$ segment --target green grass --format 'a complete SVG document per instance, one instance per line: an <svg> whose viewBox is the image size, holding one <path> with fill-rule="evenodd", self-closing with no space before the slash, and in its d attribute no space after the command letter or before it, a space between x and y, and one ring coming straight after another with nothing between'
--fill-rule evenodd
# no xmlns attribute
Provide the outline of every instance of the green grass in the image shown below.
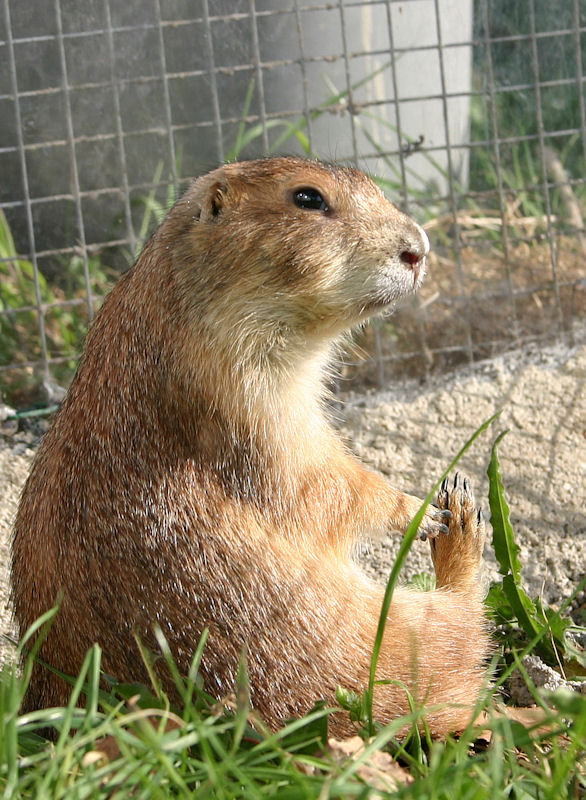
<svg viewBox="0 0 586 800"><path fill-rule="evenodd" d="M391 795L402 798L451 799L533 798L557 800L586 797L586 695L561 690L549 695L534 693L543 715L540 723L512 720L497 703L506 678L528 652L537 652L547 662L582 678L586 673L585 653L568 639L570 622L558 612L528 599L521 586L520 567L498 463L500 435L493 447L489 470L493 541L503 578L491 588L489 611L500 630L494 659L495 679L480 701L477 711L484 713L482 724L444 742L431 742L415 723L423 712L413 707L411 715L382 728L372 716L371 698L374 678L362 697L350 697L340 688L339 700L363 721L364 747L353 757L340 755L337 746L328 745L328 709L319 704L303 719L295 720L278 732L269 732L250 709L245 661L241 666L234 697L220 704L202 692L197 673L206 638L199 643L188 676L179 676L163 637L159 634L160 651L174 674L181 706L173 709L152 675L153 689L101 681L99 646L93 647L75 681L69 706L21 715L19 709L31 669L31 655L21 674L9 666L0 674L0 788L3 798L162 798L174 797L223 798L360 798L388 796L390 776L380 750L392 755L408 783L399 782ZM410 541L411 528L389 580L388 603ZM55 742L49 742L38 733L51 724L57 732ZM39 620L29 636L50 623L54 609ZM406 741L395 738L406 722L413 727ZM452 463L451 467L492 420L479 429ZM373 673L382 636L381 625L373 659ZM86 695L85 709L76 708L81 693Z"/></svg>
<svg viewBox="0 0 586 800"><path fill-rule="evenodd" d="M43 374L32 376L28 368L18 369L18 365L31 361L40 361L43 356L41 340L41 318L48 358L58 360L52 366L52 374L58 384L67 385L75 370L88 322L83 258L76 253L59 258L61 277L59 286L48 281L39 269L35 270L33 262L19 256L10 226L4 212L0 208L0 366L14 365L15 370L3 374L0 386L0 397L16 407L37 394ZM86 256L91 291L98 297L103 295L111 282L99 257L95 254Z"/></svg>
<svg viewBox="0 0 586 800"><path fill-rule="evenodd" d="M55 710L49 716L60 732L57 741L49 744L34 734L35 726L47 723L49 712L21 717L13 716L14 725L5 725L1 748L0 784L4 798L33 797L67 798L100 797L219 797L233 798L280 797L369 797L361 768L371 755L384 748L401 755L401 763L415 780L399 789L399 798L491 798L500 797L579 798L586 792L586 780L578 765L584 762L586 735L586 697L559 693L551 697L546 732L496 715L486 722L482 739L476 731L466 731L461 738L427 744L410 752L401 748L393 737L402 721L378 731L358 760L336 760L323 738L327 710L319 709L273 734L252 726L246 702L237 706L234 714L217 707L187 704L178 715L168 709L119 703L97 712L98 649L90 653L79 680L90 679L88 711L74 712L72 708ZM0 686L2 702L18 703L22 684L5 675Z"/></svg>

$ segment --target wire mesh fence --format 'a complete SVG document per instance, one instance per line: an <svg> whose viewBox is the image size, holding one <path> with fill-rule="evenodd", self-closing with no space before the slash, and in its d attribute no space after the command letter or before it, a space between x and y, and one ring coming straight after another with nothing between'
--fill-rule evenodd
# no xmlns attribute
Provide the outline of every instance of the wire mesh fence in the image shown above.
<svg viewBox="0 0 586 800"><path fill-rule="evenodd" d="M569 340L584 318L586 232L584 228L586 129L583 62L586 58L586 5L583 0L518 0L392 0L369 2L302 0L121 0L0 0L0 387L6 402L19 406L55 398L72 375L88 323L114 279L131 265L146 238L189 179L227 159L248 158L271 152L296 153L355 163L376 177L391 198L425 225L432 241L431 274L422 293L392 317L364 330L359 340L364 356L345 365L344 375L382 384L396 375L417 375L490 356L529 341Z"/></svg>

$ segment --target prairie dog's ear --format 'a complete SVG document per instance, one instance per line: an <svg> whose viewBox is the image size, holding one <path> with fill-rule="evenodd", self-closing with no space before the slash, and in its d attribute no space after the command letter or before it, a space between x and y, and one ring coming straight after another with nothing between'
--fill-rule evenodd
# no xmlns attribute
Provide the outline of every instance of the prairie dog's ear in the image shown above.
<svg viewBox="0 0 586 800"><path fill-rule="evenodd" d="M205 222L210 221L219 216L226 203L229 188L226 181L216 181L209 187L200 201L200 221Z"/></svg>
<svg viewBox="0 0 586 800"><path fill-rule="evenodd" d="M197 179L193 187L191 198L196 202L199 209L199 219L203 222L209 222L219 217L227 206L232 205L240 198L242 188L236 176L229 173L230 167L222 167Z"/></svg>

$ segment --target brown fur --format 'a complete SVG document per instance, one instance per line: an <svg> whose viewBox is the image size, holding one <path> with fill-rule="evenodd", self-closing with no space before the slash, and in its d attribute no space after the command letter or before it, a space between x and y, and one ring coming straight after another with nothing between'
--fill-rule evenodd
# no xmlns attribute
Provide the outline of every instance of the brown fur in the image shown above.
<svg viewBox="0 0 586 800"><path fill-rule="evenodd" d="M428 241L419 227L387 201L375 185L359 171L296 159L272 159L226 166L200 178L170 212L131 271L113 289L91 327L76 378L38 454L22 498L13 542L13 594L15 613L22 632L63 593L60 611L41 650L43 659L67 673L75 673L93 641L103 647L103 669L121 680L148 680L134 640L135 632L153 648L152 623L159 624L184 672L205 627L210 632L201 667L205 688L219 698L232 690L241 649L246 645L253 704L273 727L308 710L318 697L333 702L337 683L357 691L365 686L383 591L366 578L349 558L358 536L390 528L405 529L420 501L396 490L349 454L331 427L322 408L322 376L338 335L421 285ZM397 590L389 615L377 677L403 681L420 702L473 704L483 680L487 640L475 580L480 554L475 523L455 515L451 537L442 537L435 563L443 588L426 594ZM27 699L28 708L67 702L67 684L36 666ZM374 703L381 722L408 710L404 690L392 684L377 689ZM427 719L435 735L463 726L471 712L452 705ZM296 207L292 192L301 187L314 187L328 201L328 212ZM431 537L441 531L442 511L430 509L421 529ZM338 733L350 729L347 717L338 714L333 724Z"/></svg>

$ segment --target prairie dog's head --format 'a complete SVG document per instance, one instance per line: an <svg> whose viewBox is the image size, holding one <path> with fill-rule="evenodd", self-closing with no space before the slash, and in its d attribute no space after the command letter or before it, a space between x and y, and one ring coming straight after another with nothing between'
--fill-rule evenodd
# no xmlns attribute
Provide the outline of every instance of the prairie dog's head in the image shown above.
<svg viewBox="0 0 586 800"><path fill-rule="evenodd" d="M329 339L374 314L385 312L395 300L418 289L422 283L429 243L423 229L389 202L371 179L358 170L296 158L273 158L226 165L198 179L172 212L168 223L181 233L172 240L173 260L185 300L192 303L202 324L238 329L245 336L249 325L277 337L287 330L309 339L318 338Z"/></svg>

